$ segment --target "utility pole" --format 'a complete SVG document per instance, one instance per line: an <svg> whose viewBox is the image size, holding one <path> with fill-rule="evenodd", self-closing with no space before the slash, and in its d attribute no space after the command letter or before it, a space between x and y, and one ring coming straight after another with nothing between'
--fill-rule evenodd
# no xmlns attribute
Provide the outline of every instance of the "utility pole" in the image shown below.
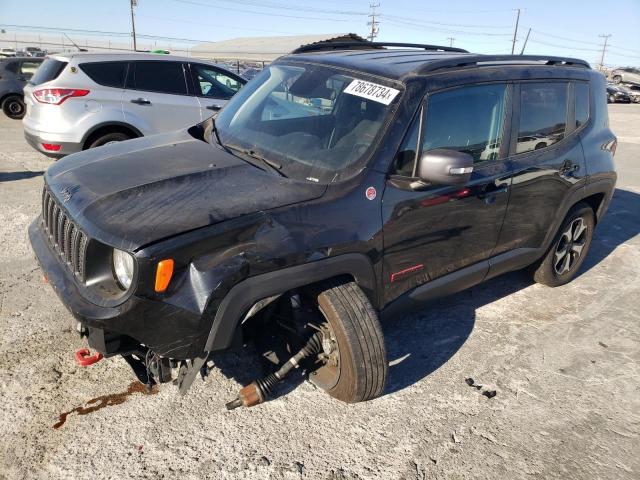
<svg viewBox="0 0 640 480"><path fill-rule="evenodd" d="M513 56L515 49L515 45L517 37L518 27L519 23L519 19L521 11L521 9L517 9L517 15L514 33L512 44L512 48L511 53Z"/></svg>
<svg viewBox="0 0 640 480"><path fill-rule="evenodd" d="M453 45L455 38L453 37L447 37L447 38L450 42L450 47L453 47Z"/></svg>
<svg viewBox="0 0 640 480"><path fill-rule="evenodd" d="M370 31L368 36L368 40L372 42L377 37L379 30L379 21L376 21L376 17L379 15L376 9L380 7L380 3L374 4L370 4L371 11L368 16L372 19L366 24L370 26Z"/></svg>
<svg viewBox="0 0 640 480"><path fill-rule="evenodd" d="M134 8L135 7L137 7L137 0L130 0L131 19L132 27L133 49L135 51L137 51L136 34L135 29Z"/></svg>
<svg viewBox="0 0 640 480"><path fill-rule="evenodd" d="M531 28L529 28L523 45L522 50L521 49L520 55L523 55L531 32Z"/></svg>
<svg viewBox="0 0 640 480"><path fill-rule="evenodd" d="M610 34L600 34L599 36L600 38L604 38L604 40L601 57L600 62L600 70L602 71L604 68L604 61L606 49L609 37L613 36Z"/></svg>

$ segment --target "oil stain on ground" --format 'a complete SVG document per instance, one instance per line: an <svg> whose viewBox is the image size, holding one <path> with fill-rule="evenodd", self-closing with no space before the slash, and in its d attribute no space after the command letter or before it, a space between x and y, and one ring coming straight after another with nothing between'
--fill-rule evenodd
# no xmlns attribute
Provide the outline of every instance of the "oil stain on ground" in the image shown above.
<svg viewBox="0 0 640 480"><path fill-rule="evenodd" d="M58 429L63 426L67 419L68 415L75 413L79 415L86 415L109 406L119 405L127 401L128 397L135 393L141 393L145 395L150 395L158 393L158 389L157 385L153 385L151 392L148 392L145 385L135 380L129 385L128 389L124 392L100 396L92 399L86 402L86 406L80 406L59 415L59 421L53 425L53 429Z"/></svg>

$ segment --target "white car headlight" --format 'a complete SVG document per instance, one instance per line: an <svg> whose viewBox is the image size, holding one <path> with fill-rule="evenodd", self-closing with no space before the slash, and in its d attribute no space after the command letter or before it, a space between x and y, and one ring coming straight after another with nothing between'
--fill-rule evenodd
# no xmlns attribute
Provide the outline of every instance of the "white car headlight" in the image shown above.
<svg viewBox="0 0 640 480"><path fill-rule="evenodd" d="M120 286L126 291L131 285L134 273L134 259L132 255L124 251L116 249L113 249L112 259L114 272Z"/></svg>

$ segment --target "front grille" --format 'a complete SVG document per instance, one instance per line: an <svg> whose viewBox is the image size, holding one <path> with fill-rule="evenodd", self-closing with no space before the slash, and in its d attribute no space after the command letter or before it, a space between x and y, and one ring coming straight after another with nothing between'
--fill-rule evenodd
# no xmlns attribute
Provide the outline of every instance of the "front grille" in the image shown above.
<svg viewBox="0 0 640 480"><path fill-rule="evenodd" d="M84 282L86 278L85 265L86 252L89 239L68 216L45 187L42 196L42 213L43 225L47 234L50 243L76 277Z"/></svg>

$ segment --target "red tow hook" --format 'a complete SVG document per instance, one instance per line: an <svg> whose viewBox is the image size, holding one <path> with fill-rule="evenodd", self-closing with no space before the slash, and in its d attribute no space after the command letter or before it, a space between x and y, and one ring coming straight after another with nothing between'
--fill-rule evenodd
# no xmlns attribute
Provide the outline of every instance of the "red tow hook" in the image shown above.
<svg viewBox="0 0 640 480"><path fill-rule="evenodd" d="M77 350L74 355L76 363L81 366L86 367L96 363L101 360L103 357L102 353L96 352L93 356L88 348L82 348L84 349Z"/></svg>

